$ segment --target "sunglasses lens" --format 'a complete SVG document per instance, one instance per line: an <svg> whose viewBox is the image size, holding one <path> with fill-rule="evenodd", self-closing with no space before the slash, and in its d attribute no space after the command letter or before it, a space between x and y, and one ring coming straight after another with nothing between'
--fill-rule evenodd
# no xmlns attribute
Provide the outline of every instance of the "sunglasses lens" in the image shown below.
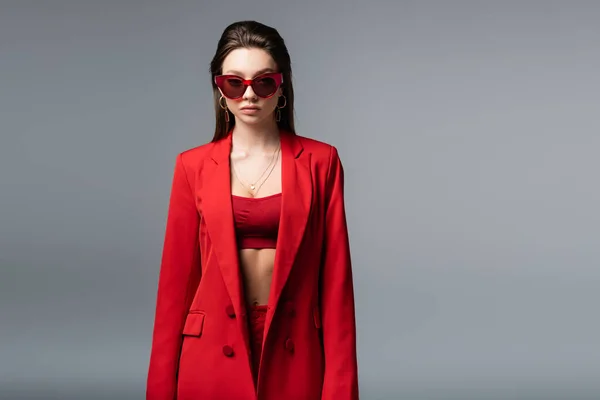
<svg viewBox="0 0 600 400"><path fill-rule="evenodd" d="M216 83L226 97L233 99L238 99L243 96L247 88L246 84L240 77L232 76L218 76L216 79ZM263 98L267 98L271 96L276 92L281 81L276 79L271 76L256 77L252 82L252 89L256 95Z"/></svg>
<svg viewBox="0 0 600 400"><path fill-rule="evenodd" d="M225 79L221 80L219 85L225 96L231 98L238 98L242 96L245 91L245 87L242 80L237 78L230 77Z"/></svg>
<svg viewBox="0 0 600 400"><path fill-rule="evenodd" d="M252 86L253 89L256 94L261 97L268 97L272 95L276 92L277 88L277 84L275 80L271 77L266 77L262 78L259 78L255 80Z"/></svg>

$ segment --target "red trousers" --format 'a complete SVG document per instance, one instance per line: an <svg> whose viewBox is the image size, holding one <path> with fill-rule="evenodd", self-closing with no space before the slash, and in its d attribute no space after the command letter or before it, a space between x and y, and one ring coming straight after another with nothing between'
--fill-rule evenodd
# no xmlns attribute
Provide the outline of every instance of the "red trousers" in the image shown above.
<svg viewBox="0 0 600 400"><path fill-rule="evenodd" d="M268 305L254 305L249 307L249 319L248 317L251 351L254 380L256 384L262 350L262 345L264 334L265 322Z"/></svg>

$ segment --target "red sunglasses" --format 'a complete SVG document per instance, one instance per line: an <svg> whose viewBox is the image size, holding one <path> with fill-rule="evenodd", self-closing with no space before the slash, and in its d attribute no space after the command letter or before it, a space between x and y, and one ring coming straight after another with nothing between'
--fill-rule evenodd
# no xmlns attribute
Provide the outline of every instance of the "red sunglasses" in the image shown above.
<svg viewBox="0 0 600 400"><path fill-rule="evenodd" d="M230 99L235 100L240 99L244 94L249 86L251 86L255 94L262 98L269 98L273 96L281 85L283 81L283 73L268 73L256 77L250 80L247 80L235 75L223 75L215 76L214 80L218 88L220 88L224 96Z"/></svg>

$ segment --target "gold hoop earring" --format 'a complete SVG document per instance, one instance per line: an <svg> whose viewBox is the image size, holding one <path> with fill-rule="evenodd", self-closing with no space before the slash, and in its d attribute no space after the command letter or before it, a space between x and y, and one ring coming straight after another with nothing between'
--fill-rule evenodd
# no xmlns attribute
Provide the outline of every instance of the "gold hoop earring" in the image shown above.
<svg viewBox="0 0 600 400"><path fill-rule="evenodd" d="M284 104L281 106L279 106L279 99L278 99L278 103L277 107L280 108L285 108L285 107L287 104L287 97L286 99L285 95L281 95L279 98L283 98L284 100Z"/></svg>
<svg viewBox="0 0 600 400"><path fill-rule="evenodd" d="M279 104L279 98L278 100L276 115L276 121L279 122L281 121L281 111L279 111L287 105L287 100L285 96L286 95L282 95L278 98L284 97L284 103L281 107Z"/></svg>
<svg viewBox="0 0 600 400"><path fill-rule="evenodd" d="M219 104L222 109L226 110L227 108L227 104L223 105L222 100L225 99L223 95L222 94L219 100Z"/></svg>
<svg viewBox="0 0 600 400"><path fill-rule="evenodd" d="M219 103L220 107L224 110L225 114L225 120L226 122L230 122L229 112L227 106L226 101L224 106L222 102L222 101L224 98L224 96L221 96L219 100Z"/></svg>

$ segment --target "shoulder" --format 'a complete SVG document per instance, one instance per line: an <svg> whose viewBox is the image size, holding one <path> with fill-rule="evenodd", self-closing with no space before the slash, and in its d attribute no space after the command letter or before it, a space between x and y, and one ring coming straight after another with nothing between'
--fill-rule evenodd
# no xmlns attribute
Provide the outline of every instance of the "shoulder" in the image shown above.
<svg viewBox="0 0 600 400"><path fill-rule="evenodd" d="M190 170L195 169L201 168L203 164L205 159L210 156L211 152L215 145L215 142L208 142L193 147L185 148L179 151L176 155L176 162L182 164L185 168Z"/></svg>
<svg viewBox="0 0 600 400"><path fill-rule="evenodd" d="M202 169L205 160L210 157L211 151L214 147L215 142L210 142L202 144L193 147L185 148L177 152L175 156L175 169L184 173L190 183L197 176Z"/></svg>
<svg viewBox="0 0 600 400"><path fill-rule="evenodd" d="M305 151L311 153L312 157L318 162L323 162L328 165L339 162L340 157L339 152L337 148L334 144L320 140L315 139L300 135L296 135L297 138L302 145Z"/></svg>
<svg viewBox="0 0 600 400"><path fill-rule="evenodd" d="M210 152L214 145L213 141L207 143L201 144L190 148L182 149L177 156L186 164L194 163L199 161L203 161Z"/></svg>
<svg viewBox="0 0 600 400"><path fill-rule="evenodd" d="M297 141L302 144L303 151L309 153L311 158L311 162L318 180L322 183L323 187L329 190L339 183L343 183L344 170L337 147L334 144L320 140L310 138L300 135L296 135Z"/></svg>

